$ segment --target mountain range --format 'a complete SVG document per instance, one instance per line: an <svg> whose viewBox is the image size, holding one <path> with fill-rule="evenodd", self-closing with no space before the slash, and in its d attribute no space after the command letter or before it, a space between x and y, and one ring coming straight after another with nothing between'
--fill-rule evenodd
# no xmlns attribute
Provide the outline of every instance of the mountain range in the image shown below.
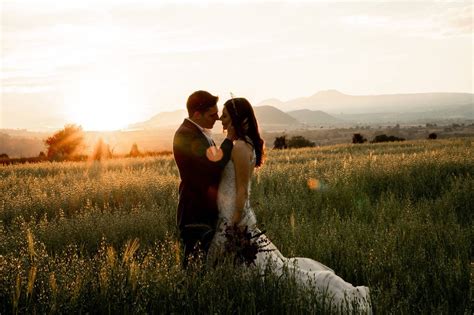
<svg viewBox="0 0 474 315"><path fill-rule="evenodd" d="M275 133L286 132L296 134L318 133L319 143L337 143L331 129L347 131L342 141L350 140L351 130L346 127L369 126L383 130L396 124L415 126L435 123L441 128L461 123L471 126L474 122L474 94L460 93L435 93L362 96L352 96L331 90L319 92L309 97L283 101L271 99L255 104L254 111L268 143L272 143ZM128 129L108 132L86 132L85 138L89 149L100 138L110 145L116 153L128 153L132 144L137 143L141 149L155 151L170 150L174 131L187 115L185 109L168 112L161 112L147 120L130 125ZM13 157L22 157L36 156L45 149L43 140L52 134L57 128L42 132L34 132L24 129L0 129L0 153L5 153ZM220 123L216 123L214 132L216 137L222 136ZM36 119L36 122L47 123L42 119ZM447 129L441 129L445 134Z"/></svg>
<svg viewBox="0 0 474 315"><path fill-rule="evenodd" d="M348 95L335 90L321 91L311 96L298 98L284 102L276 99L269 99L261 102L256 106L263 105L270 105L285 111L290 111L300 109L320 110L325 111L330 114L354 114L380 112L417 112L423 110L433 110L441 107L460 106L474 104L474 94L466 93L424 93L402 94L370 95Z"/></svg>
<svg viewBox="0 0 474 315"><path fill-rule="evenodd" d="M254 108L256 116L261 126L266 129L314 127L339 127L363 124L416 123L437 122L459 120L474 120L474 94L464 93L426 93L404 94L372 95L357 96L344 94L335 90L320 91L312 96L298 98L287 101L283 101L276 99L268 99L257 104ZM132 129L147 129L164 128L179 125L187 115L184 109L171 112L162 112L143 122L135 123L128 127Z"/></svg>
<svg viewBox="0 0 474 315"><path fill-rule="evenodd" d="M276 127L298 125L302 124L297 119L286 113L272 106L260 106L254 107L255 114L259 122L263 126ZM171 112L165 112L159 113L146 121L133 124L128 127L131 129L146 129L165 128L174 127L182 122L185 117L187 117L187 110L178 110Z"/></svg>

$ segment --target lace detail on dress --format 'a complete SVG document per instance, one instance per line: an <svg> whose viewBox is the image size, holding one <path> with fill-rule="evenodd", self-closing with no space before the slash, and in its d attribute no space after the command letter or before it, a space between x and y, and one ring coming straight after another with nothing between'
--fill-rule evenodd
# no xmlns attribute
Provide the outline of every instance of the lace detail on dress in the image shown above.
<svg viewBox="0 0 474 315"><path fill-rule="evenodd" d="M323 264L312 259L300 257L286 258L278 249L263 233L259 238L267 246L263 247L268 251L258 252L255 262L256 267L263 271L269 266L276 275L281 276L285 275L286 270L292 274L300 285L314 290L327 298L331 305L331 310L335 312L350 313L354 312L372 314L369 289L363 285L355 287L335 274L333 270ZM219 222L210 248L208 257L211 264L224 253L226 239L225 234L225 229L232 219L236 201L236 190L235 171L233 162L229 161L223 171L219 185L217 201L219 212ZM256 227L256 218L248 199L244 207L243 217L239 225L247 226L254 236L261 231ZM251 162L255 166L255 151ZM248 188L250 197L250 181Z"/></svg>
<svg viewBox="0 0 474 315"><path fill-rule="evenodd" d="M218 257L223 253L226 240L225 233L226 228L231 225L233 215L236 208L236 179L234 163L230 160L226 165L221 176L221 178L218 189L217 201L219 212L219 218L213 241L212 241L209 253L210 257ZM241 222L239 222L239 225L244 226L248 226L249 231L256 228L256 217L250 205L249 199L247 199L244 206ZM252 160L248 162L255 166L256 157L254 151ZM251 186L249 181L248 190L248 196L250 196Z"/></svg>
<svg viewBox="0 0 474 315"><path fill-rule="evenodd" d="M235 169L234 164L231 159L225 167L221 176L221 180L219 184L217 201L219 212L219 220L226 222L231 222L233 214L235 210L236 198ZM255 225L256 221L254 213L251 208L249 199L247 199L245 203L242 215L242 220L240 224L244 224L250 226ZM249 163L255 165L256 156L254 151L252 159ZM248 190L248 196L250 196L251 188L250 182L249 181Z"/></svg>

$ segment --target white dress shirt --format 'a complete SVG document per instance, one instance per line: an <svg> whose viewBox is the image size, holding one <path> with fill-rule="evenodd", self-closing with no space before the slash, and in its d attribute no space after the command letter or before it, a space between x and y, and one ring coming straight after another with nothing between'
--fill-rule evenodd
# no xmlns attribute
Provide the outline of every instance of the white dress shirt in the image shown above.
<svg viewBox="0 0 474 315"><path fill-rule="evenodd" d="M190 119L188 118L184 118L186 119L192 123L201 131L208 141L210 146L215 146L215 144L211 137L209 128L208 130L200 126L196 123Z"/></svg>

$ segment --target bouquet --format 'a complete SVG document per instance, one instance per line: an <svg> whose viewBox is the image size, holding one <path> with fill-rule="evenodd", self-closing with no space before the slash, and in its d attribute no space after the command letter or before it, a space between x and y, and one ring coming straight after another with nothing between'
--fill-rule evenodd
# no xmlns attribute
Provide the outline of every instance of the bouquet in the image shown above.
<svg viewBox="0 0 474 315"><path fill-rule="evenodd" d="M255 265L255 261L259 252L265 252L272 251L272 249L264 249L271 242L266 238L258 238L266 232L264 231L258 232L253 235L248 229L248 225L243 229L235 224L226 226L224 233L226 239L225 248L225 253L229 254L234 256L234 263L239 264L245 263L248 266Z"/></svg>

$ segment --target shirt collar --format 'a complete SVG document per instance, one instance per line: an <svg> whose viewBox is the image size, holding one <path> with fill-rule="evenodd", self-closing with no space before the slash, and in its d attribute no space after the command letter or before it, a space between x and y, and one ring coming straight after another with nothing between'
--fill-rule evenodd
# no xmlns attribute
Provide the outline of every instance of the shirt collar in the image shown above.
<svg viewBox="0 0 474 315"><path fill-rule="evenodd" d="M212 139L210 132L210 130L208 129L203 128L190 119L188 118L184 118L186 119L197 127L202 133L208 141L210 146L214 146L215 145Z"/></svg>
<svg viewBox="0 0 474 315"><path fill-rule="evenodd" d="M207 129L200 126L196 123L190 119L188 118L184 118L186 119L196 126L206 137L211 138L211 133L210 129Z"/></svg>

